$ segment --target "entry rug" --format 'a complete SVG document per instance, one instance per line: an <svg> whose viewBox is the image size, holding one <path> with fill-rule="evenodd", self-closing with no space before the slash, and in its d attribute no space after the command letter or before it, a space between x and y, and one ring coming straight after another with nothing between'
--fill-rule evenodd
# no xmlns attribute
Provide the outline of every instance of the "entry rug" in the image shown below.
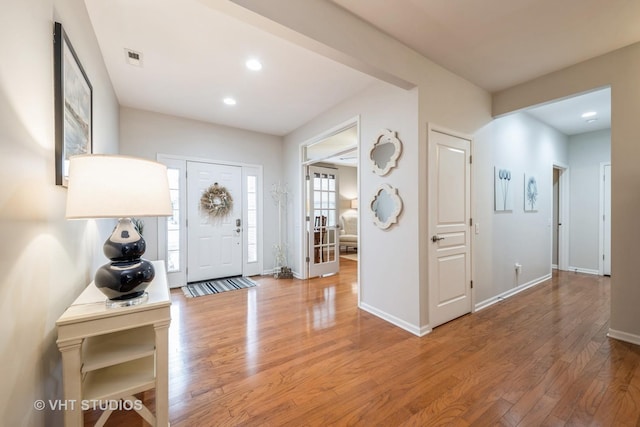
<svg viewBox="0 0 640 427"><path fill-rule="evenodd" d="M190 298L213 294L240 289L254 287L258 284L251 279L244 277L232 277L223 279L199 282L188 284L181 288L186 297Z"/></svg>

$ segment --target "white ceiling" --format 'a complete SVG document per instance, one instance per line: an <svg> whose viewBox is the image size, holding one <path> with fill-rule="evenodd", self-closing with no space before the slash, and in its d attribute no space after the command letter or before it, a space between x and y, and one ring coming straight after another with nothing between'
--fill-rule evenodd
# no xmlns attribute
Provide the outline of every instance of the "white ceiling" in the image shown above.
<svg viewBox="0 0 640 427"><path fill-rule="evenodd" d="M285 135L343 100L352 96L375 80L371 77L309 51L210 8L195 0L85 0L90 17L111 79L121 105L276 135ZM142 67L128 65L125 55L125 48L143 53ZM250 71L244 66L248 58L259 58L264 68L259 72ZM229 95L237 100L236 106L227 106L221 101Z"/></svg>
<svg viewBox="0 0 640 427"><path fill-rule="evenodd" d="M371 77L304 49L194 0L85 0L120 105L277 135L285 135L343 100L353 96L375 80ZM392 0L325 0L335 2L454 72L490 91L504 88L640 40L640 1L634 0ZM142 53L142 67L131 66L126 61L125 48ZM251 57L259 58L265 67L259 72L248 71L243 64ZM561 113L544 114L545 107L533 113L543 120L556 117ZM234 96L238 102L235 106L223 105L222 98Z"/></svg>
<svg viewBox="0 0 640 427"><path fill-rule="evenodd" d="M547 104L528 109L527 113L546 123L567 135L572 135L599 130L611 128L611 92L610 88L606 88L578 96ZM582 118L582 114L595 111L596 115L587 119Z"/></svg>

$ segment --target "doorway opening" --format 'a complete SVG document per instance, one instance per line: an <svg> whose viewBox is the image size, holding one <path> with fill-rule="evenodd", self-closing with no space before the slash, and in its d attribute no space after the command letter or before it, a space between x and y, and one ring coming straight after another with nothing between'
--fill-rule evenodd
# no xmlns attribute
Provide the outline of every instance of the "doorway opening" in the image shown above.
<svg viewBox="0 0 640 427"><path fill-rule="evenodd" d="M301 162L303 173L303 205L302 212L306 226L303 230L301 257L306 268L302 269L305 278L335 274L339 272L341 255L345 255L348 250L350 258L357 261L359 220L358 211L358 147L359 143L358 118L354 118L314 138L301 146Z"/></svg>

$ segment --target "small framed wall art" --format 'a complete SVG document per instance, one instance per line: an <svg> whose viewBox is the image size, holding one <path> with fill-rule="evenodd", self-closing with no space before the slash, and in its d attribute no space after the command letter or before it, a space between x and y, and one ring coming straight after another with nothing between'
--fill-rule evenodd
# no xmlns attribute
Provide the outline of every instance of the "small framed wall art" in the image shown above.
<svg viewBox="0 0 640 427"><path fill-rule="evenodd" d="M537 212L538 192L537 179L535 175L529 174L524 174L524 212Z"/></svg>
<svg viewBox="0 0 640 427"><path fill-rule="evenodd" d="M512 180L512 173L510 169L494 167L494 205L495 211L509 212L513 210L513 200L512 189L513 185Z"/></svg>
<svg viewBox="0 0 640 427"><path fill-rule="evenodd" d="M54 28L54 81L55 103L55 163L56 185L67 185L69 157L75 155L92 153L92 86L62 25L56 21Z"/></svg>

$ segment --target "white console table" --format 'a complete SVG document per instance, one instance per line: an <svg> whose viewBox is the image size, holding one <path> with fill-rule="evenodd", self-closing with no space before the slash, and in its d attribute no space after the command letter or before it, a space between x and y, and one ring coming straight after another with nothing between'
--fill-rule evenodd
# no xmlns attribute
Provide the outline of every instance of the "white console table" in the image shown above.
<svg viewBox="0 0 640 427"><path fill-rule="evenodd" d="M135 400L132 395L155 388L155 416L145 407L138 411L139 401L135 405L137 412L152 425L164 427L169 425L168 418L168 330L170 323L170 297L164 261L153 261L156 276L147 288L148 300L139 305L107 309L104 295L91 283L57 321L58 335L57 345L62 355L64 398L66 402L65 426L83 426L83 403L102 401L127 401L128 408L133 407ZM102 425L112 412L106 410L95 425Z"/></svg>

